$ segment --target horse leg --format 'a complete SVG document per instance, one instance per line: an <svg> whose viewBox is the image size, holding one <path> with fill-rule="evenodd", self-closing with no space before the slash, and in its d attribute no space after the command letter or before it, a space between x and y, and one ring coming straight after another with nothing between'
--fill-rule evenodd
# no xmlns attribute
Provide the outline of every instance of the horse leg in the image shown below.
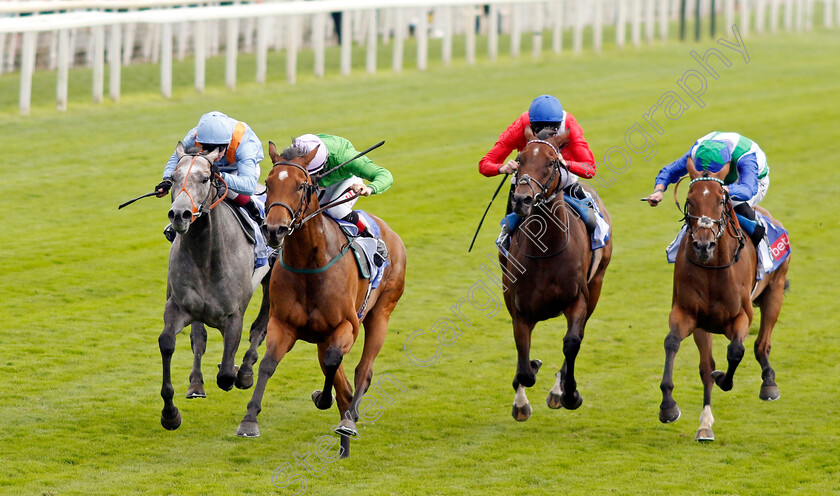
<svg viewBox="0 0 840 496"><path fill-rule="evenodd" d="M750 318L745 311L735 318L733 325L734 332L730 335L730 343L727 348L727 360L728 364L726 373L715 369L712 373L712 376L718 386L724 391L732 390L734 373L743 358L745 352L745 348L743 342L749 332Z"/></svg>
<svg viewBox="0 0 840 496"><path fill-rule="evenodd" d="M366 317L364 322L365 338L362 355L354 373L354 382L355 390L348 410L353 421L358 421L359 417L358 407L361 400L368 390L373 378L373 362L382 348L387 331L390 311L384 314L375 307Z"/></svg>
<svg viewBox="0 0 840 496"><path fill-rule="evenodd" d="M341 419L338 425L333 428L335 432L341 435L340 444L340 458L345 458L349 457L350 451L350 437L354 437L358 436L354 415L351 407L354 397L350 383L345 374L343 364L340 364L335 374L334 385L337 397L338 409L341 415Z"/></svg>
<svg viewBox="0 0 840 496"><path fill-rule="evenodd" d="M768 401L776 400L781 396L775 381L775 372L768 361L771 348L771 335L779 315L783 299L784 289L784 274L782 276L767 288L761 298L759 304L761 315L760 328L754 347L755 356L762 368L762 384L759 397L763 400Z"/></svg>
<svg viewBox="0 0 840 496"><path fill-rule="evenodd" d="M669 423L677 420L680 416L680 411L672 395L673 387L673 367L675 358L681 343L693 330L696 324L696 318L686 313L678 306L674 305L669 316L669 332L664 341L664 346L666 358L663 375L660 386L663 396L662 402L660 406L659 418L662 423Z"/></svg>
<svg viewBox="0 0 840 496"><path fill-rule="evenodd" d="M190 336L191 342L191 346L194 356L193 368L190 375L190 385L186 394L186 399L201 398L205 398L206 394L204 388L203 376L201 370L201 360L206 348L207 333L204 324L198 321L191 323L191 331Z"/></svg>
<svg viewBox="0 0 840 496"><path fill-rule="evenodd" d="M312 399L316 407L321 410L326 410L331 407L335 398L332 395L332 391L336 373L343 360L343 356L341 349L325 342L318 344L318 356L322 371L325 377L325 381L322 390L317 390L312 393Z"/></svg>
<svg viewBox="0 0 840 496"><path fill-rule="evenodd" d="M248 389L253 386L253 366L256 362L258 358L258 354L257 350L259 346L265 338L270 303L268 295L268 284L263 284L262 296L260 309L258 315L250 327L249 340L249 348L244 355L242 363L238 370L235 382L235 386L239 389Z"/></svg>
<svg viewBox="0 0 840 496"><path fill-rule="evenodd" d="M567 325L567 331L563 341L563 351L565 358L564 363L558 375L557 385L561 389L559 401L562 406L570 410L577 409L582 403L582 398L577 390L574 374L574 366L584 334L587 317L587 307L585 299L582 294L574 304L566 311ZM547 401L552 399L551 392Z"/></svg>
<svg viewBox="0 0 840 496"><path fill-rule="evenodd" d="M164 329L159 337L159 347L162 359L162 381L161 396L164 402L164 407L161 414L161 425L168 430L178 429L182 421L180 413L173 401L174 393L174 388L171 382L171 359L175 349L176 336L189 322L191 317L180 309L175 302L170 299L166 304L164 312Z"/></svg>
<svg viewBox="0 0 840 496"><path fill-rule="evenodd" d="M281 360L293 347L297 339L296 333L286 325L282 325L274 319L270 319L267 326L266 343L266 352L260 363L256 385L252 397L247 406L247 411L236 432L237 437L256 437L260 435L257 417L261 410L261 404L268 379L272 376Z"/></svg>
<svg viewBox="0 0 840 496"><path fill-rule="evenodd" d="M519 314L513 318L514 338L518 354L517 371L513 383L513 387L516 393L512 410L512 415L515 420L522 422L529 418L532 412L532 408L525 393L525 388L534 386L536 379L536 375L542 363L540 360L530 360L530 352L531 336L535 323L527 320Z"/></svg>
<svg viewBox="0 0 840 496"><path fill-rule="evenodd" d="M712 376L712 372L715 368L715 364L712 353L712 334L696 328L693 335L700 354L700 376L704 386L704 396L703 409L700 418L700 425L695 438L696 441L714 441L714 435L712 428L714 421L711 409L711 394L714 382Z"/></svg>
<svg viewBox="0 0 840 496"><path fill-rule="evenodd" d="M226 392L233 388L237 373L237 368L234 362L237 349L240 341L243 322L243 315L239 313L230 316L224 326L222 331L224 344L222 360L219 366L219 371L217 375L217 386Z"/></svg>

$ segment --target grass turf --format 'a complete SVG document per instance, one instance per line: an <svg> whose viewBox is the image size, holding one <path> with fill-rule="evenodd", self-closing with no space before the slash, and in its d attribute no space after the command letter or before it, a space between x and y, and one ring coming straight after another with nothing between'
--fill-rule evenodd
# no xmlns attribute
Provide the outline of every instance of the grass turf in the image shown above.
<svg viewBox="0 0 840 496"><path fill-rule="evenodd" d="M0 281L5 329L0 336L0 376L6 385L0 417L0 494L302 494L343 494L740 494L840 494L840 454L836 429L840 339L833 331L837 268L839 174L828 157L839 138L837 32L818 30L812 33L752 37L744 41L750 59L711 41L558 56L512 59L444 67L434 61L427 72L333 75L320 80L302 74L294 87L278 81L284 65L274 59L275 76L266 86L241 82L234 93L222 88L223 60L210 61L207 94L193 94L189 60L180 65L173 99L156 96L156 67L126 66L122 102L93 105L72 94L68 113L53 110L54 76L38 72L32 116L16 116L16 74L0 76L6 161L0 207L3 212ZM173 378L184 424L172 433L160 428L160 360L156 338L161 330L168 246L160 232L165 223L166 202L147 199L118 212L116 205L153 187L176 141L209 109L219 109L249 123L263 140L283 144L303 132L327 132L347 136L361 149L384 138L388 143L370 156L395 174L393 189L358 205L384 218L401 234L408 250L407 287L374 370L392 377L376 392L382 416L361 426L349 460L325 464L315 456L317 444L337 421L336 411L316 411L308 396L323 383L313 344L299 343L283 361L269 383L260 417L262 438L242 440L233 435L252 391L223 392L212 386L222 341L211 329L204 366L208 399L184 400L191 360L189 338L181 334L173 361ZM689 339L676 359L674 395L685 415L676 423L662 426L657 419L672 270L664 261L664 248L677 230L679 214L667 202L653 210L637 200L651 191L653 175L711 129L739 131L761 143L772 169L770 193L763 204L790 229L793 251L789 275L792 285L774 334L772 360L783 397L774 404L759 401L760 370L751 353L752 334L732 392L713 392L716 440L712 445L692 442L702 402L696 349ZM499 294L468 304L479 283L493 288L484 270L504 205L496 202L471 254L465 253L475 225L498 181L481 177L475 164L504 128L540 93L554 93L579 120L600 163L612 147L623 147L629 163L611 153L612 170L601 164L599 190L613 216L615 249L598 309L590 321L578 361L578 381L584 404L578 411L551 411L542 404L562 359L563 318L541 324L535 330L531 355L546 362L530 395L535 414L523 425L510 419L515 354L510 323ZM661 135L643 117L668 91L680 96L688 106L678 118L657 117ZM720 77L713 80L691 56L715 46L730 60L730 68L713 61ZM676 84L691 69L706 75L702 108ZM624 142L636 122L657 145L648 161ZM462 335L441 347L429 329L444 316L453 319ZM440 349L436 363L418 368L405 353L406 338L420 328L425 332L412 342L413 356L426 359ZM72 70L71 91L87 93L89 71ZM360 342L344 361L349 374L360 355ZM717 337L715 355L723 364L726 340ZM283 490L271 484L298 475ZM297 462L309 452L310 473ZM243 75L254 61L240 56ZM452 314L458 304L469 324Z"/></svg>

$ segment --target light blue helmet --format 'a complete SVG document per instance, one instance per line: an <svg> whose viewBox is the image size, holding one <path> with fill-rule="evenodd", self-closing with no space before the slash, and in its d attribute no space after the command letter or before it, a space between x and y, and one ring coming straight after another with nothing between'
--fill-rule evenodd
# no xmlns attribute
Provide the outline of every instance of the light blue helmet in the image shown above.
<svg viewBox="0 0 840 496"><path fill-rule="evenodd" d="M231 142L234 126L229 117L222 113L217 111L213 111L202 115L197 126L195 142L205 144L226 145Z"/></svg>
<svg viewBox="0 0 840 496"><path fill-rule="evenodd" d="M534 99L531 104L529 110L529 119L531 123L559 123L563 121L564 113L563 108L558 99L550 95L541 95Z"/></svg>

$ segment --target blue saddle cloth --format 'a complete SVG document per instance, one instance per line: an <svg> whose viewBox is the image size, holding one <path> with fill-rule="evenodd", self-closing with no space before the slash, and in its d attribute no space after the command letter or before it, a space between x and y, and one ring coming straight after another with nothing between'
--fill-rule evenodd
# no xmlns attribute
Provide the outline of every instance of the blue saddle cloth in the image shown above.
<svg viewBox="0 0 840 496"><path fill-rule="evenodd" d="M361 276L370 280L371 288L376 289L379 285L383 277L385 268L389 265L389 261L385 258L384 262L381 257L377 255L377 247L380 242L385 243L381 238L381 230L379 225L370 215L365 212L360 210L355 210L367 225L374 237L359 237L356 225L342 220L333 218L347 235L353 238L351 246L357 255L360 251L363 253L364 261L358 256L356 258Z"/></svg>

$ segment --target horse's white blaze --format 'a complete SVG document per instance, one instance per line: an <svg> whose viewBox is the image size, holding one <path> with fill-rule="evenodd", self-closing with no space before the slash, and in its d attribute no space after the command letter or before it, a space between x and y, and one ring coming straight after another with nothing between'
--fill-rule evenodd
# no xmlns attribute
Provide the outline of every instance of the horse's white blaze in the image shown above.
<svg viewBox="0 0 840 496"><path fill-rule="evenodd" d="M708 188L709 187L706 187L703 192L703 195L706 196L710 194L710 192Z"/></svg>
<svg viewBox="0 0 840 496"><path fill-rule="evenodd" d="M286 171L282 171L278 174L277 178L282 181L283 180L288 177L288 172Z"/></svg>
<svg viewBox="0 0 840 496"><path fill-rule="evenodd" d="M517 389L515 396L514 403L517 407L521 408L528 404L529 402L526 396L525 391L525 386L520 385Z"/></svg>
<svg viewBox="0 0 840 496"><path fill-rule="evenodd" d="M711 430L714 422L714 419L712 414L710 405L706 405L703 410L700 417L700 429L707 429Z"/></svg>

